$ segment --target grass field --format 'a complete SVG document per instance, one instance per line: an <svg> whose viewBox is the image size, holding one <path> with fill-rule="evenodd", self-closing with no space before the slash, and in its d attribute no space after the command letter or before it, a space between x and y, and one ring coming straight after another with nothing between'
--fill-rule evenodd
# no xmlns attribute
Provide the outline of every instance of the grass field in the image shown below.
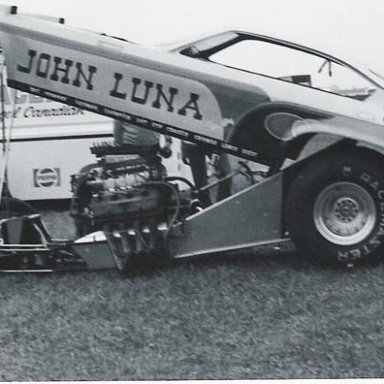
<svg viewBox="0 0 384 384"><path fill-rule="evenodd" d="M58 275L0 275L0 309L1 313L0 336L0 381L39 380L234 379L384 377L384 348L383 265L367 266L348 271L300 260L293 254L273 253L249 256L217 258L178 263L146 275L129 280L121 278L116 271L62 274ZM70 237L73 231L65 211L59 213L42 212L55 235Z"/></svg>

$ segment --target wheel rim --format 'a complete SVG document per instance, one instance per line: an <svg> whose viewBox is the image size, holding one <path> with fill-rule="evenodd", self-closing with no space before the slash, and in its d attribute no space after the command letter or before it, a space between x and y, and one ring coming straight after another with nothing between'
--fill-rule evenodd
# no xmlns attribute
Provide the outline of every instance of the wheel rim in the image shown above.
<svg viewBox="0 0 384 384"><path fill-rule="evenodd" d="M362 187L356 184L348 182L338 182L327 187L320 193L315 202L314 209L314 222L317 229L322 236L333 244L348 246L356 244L362 241L370 235L376 223L376 209L374 201L370 194Z"/></svg>

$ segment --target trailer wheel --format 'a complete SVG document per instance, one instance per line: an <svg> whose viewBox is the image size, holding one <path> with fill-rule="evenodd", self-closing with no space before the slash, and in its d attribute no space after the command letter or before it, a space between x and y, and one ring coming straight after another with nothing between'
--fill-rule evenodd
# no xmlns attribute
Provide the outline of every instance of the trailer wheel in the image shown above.
<svg viewBox="0 0 384 384"><path fill-rule="evenodd" d="M5 219L5 218L25 216L27 215L36 214L37 212L31 205L21 200L15 198L7 197L1 199L0 215L0 219ZM28 244L36 244L40 243L40 237L37 233L33 225L29 223L25 223L21 238L21 242Z"/></svg>
<svg viewBox="0 0 384 384"><path fill-rule="evenodd" d="M29 204L22 200L17 199L13 197L5 197L1 199L0 215L0 219L6 219L10 217L16 217L32 215L38 212ZM23 232L21 236L21 241L26 244L36 244L40 243L40 237L36 232L32 224L26 223L24 226Z"/></svg>
<svg viewBox="0 0 384 384"><path fill-rule="evenodd" d="M34 214L38 212L29 204L21 200L14 198L6 197L1 199L0 215L0 219L8 218L15 216L19 217L20 216Z"/></svg>
<svg viewBox="0 0 384 384"><path fill-rule="evenodd" d="M296 177L287 195L285 213L286 227L298 249L306 255L332 259L344 263L360 261L371 258L377 254L384 242L384 178L383 159L369 151L355 148L353 153L331 153L314 159L301 170Z"/></svg>
<svg viewBox="0 0 384 384"><path fill-rule="evenodd" d="M21 200L14 198L6 197L1 199L0 215L0 219L4 219L12 217L18 217L27 215L36 214L37 212L31 205ZM23 229L21 237L21 242L27 244L40 244L40 238L32 224L26 223ZM12 256L1 258L0 263L0 269L17 269L23 262L23 258Z"/></svg>

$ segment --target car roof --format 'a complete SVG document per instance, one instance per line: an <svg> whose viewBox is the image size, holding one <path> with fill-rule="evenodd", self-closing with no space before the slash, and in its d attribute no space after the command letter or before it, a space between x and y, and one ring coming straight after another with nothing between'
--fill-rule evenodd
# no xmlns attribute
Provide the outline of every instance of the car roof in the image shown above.
<svg viewBox="0 0 384 384"><path fill-rule="evenodd" d="M167 47L171 50L181 48L213 36L231 32L243 35L247 35L269 40L307 50L319 53L350 64L355 63L356 59L351 51L343 47L328 40L325 41L321 39L315 38L312 34L311 38L306 38L302 32L293 33L291 32L278 33L275 31L271 31L264 29L251 29L253 30L238 28L222 28L211 31L197 34L170 43L158 45L160 46Z"/></svg>
<svg viewBox="0 0 384 384"><path fill-rule="evenodd" d="M191 37L182 39L178 41L168 44L164 44L157 46L172 51L179 50L205 39L227 33L233 33L267 40L273 42L309 52L315 54L319 54L324 57L348 66L353 68L360 72L374 81L367 65L355 56L352 51L347 49L339 44L335 44L329 41L325 41L311 36L311 38L304 37L302 33L277 33L259 29L250 31L251 30L232 28L221 28L221 29L203 33L197 34ZM383 86L380 81L381 88Z"/></svg>

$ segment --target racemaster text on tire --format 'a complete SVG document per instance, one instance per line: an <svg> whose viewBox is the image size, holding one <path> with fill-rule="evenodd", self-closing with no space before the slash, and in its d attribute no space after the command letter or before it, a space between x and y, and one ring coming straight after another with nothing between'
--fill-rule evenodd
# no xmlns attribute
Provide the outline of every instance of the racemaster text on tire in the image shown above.
<svg viewBox="0 0 384 384"><path fill-rule="evenodd" d="M285 208L285 217L286 227L300 252L310 257L314 256L336 260L343 263L365 260L377 255L383 249L384 237L384 165L383 157L371 151L358 147L339 152L326 153L311 160L298 174L292 184L287 196Z"/></svg>

